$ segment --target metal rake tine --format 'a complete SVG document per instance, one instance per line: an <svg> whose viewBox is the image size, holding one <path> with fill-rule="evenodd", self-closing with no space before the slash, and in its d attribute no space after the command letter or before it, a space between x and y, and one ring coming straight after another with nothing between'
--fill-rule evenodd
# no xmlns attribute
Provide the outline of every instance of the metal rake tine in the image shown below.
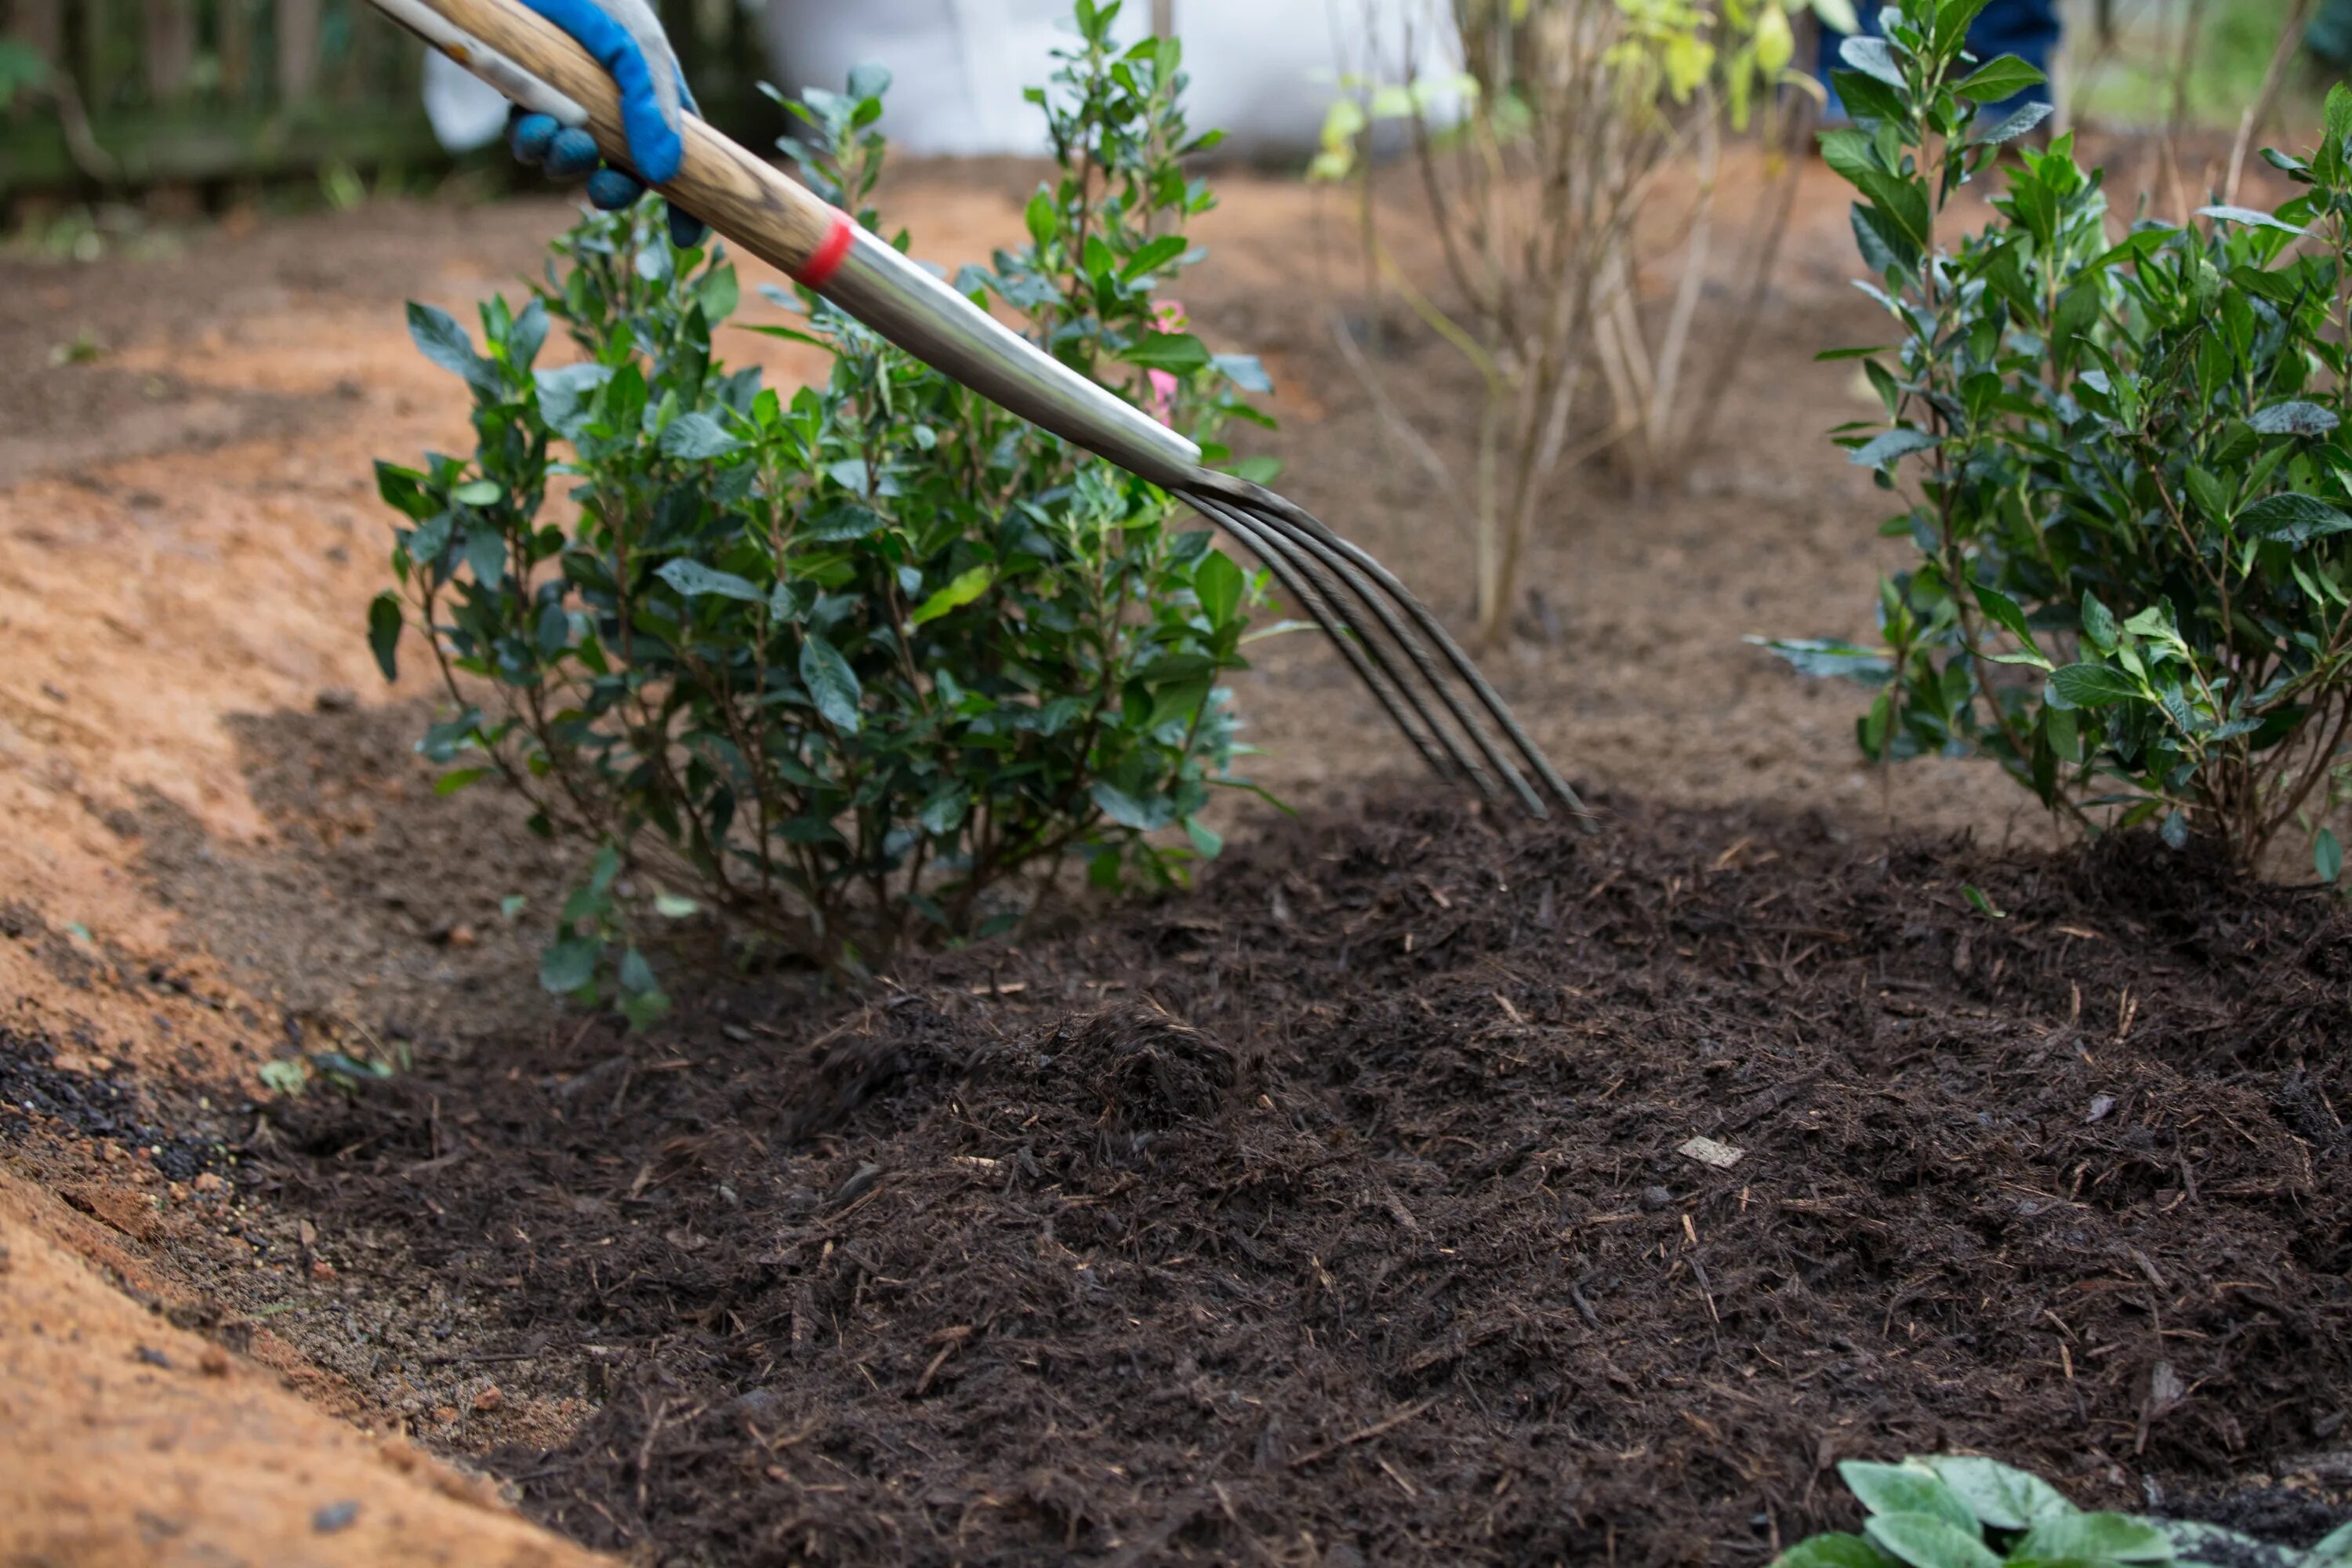
<svg viewBox="0 0 2352 1568"><path fill-rule="evenodd" d="M1313 532L1297 526L1278 510L1225 498L1225 505L1246 513L1263 527L1277 531L1295 547L1309 553L1350 589L1358 600L1369 607L1496 773L1508 783L1530 814L1540 819L1549 816L1542 799L1465 708L1425 649L1399 619L1389 601L1397 598L1409 611L1433 621L1391 576L1391 591L1385 595L1372 585L1349 557ZM1490 695L1489 713L1499 701Z"/></svg>
<svg viewBox="0 0 2352 1568"><path fill-rule="evenodd" d="M1368 636L1349 614L1340 594L1315 578L1324 575L1310 557L1303 561L1297 547L1262 521L1216 501L1188 494L1184 499L1204 515L1236 535L1269 569L1339 649L1394 723L1439 778L1452 780L1467 774L1489 799L1500 799L1492 781L1427 709L1415 689L1397 674L1379 639ZM1417 728L1399 706L1400 695L1421 722Z"/></svg>
<svg viewBox="0 0 2352 1568"><path fill-rule="evenodd" d="M1480 704L1549 790L1591 829L1598 826L1584 805L1513 716L1507 706L1436 618L1390 571L1369 554L1298 506L1265 488L1224 475L1211 476L1219 494L1261 516L1285 522L1365 573L1408 614L1478 698Z"/></svg>

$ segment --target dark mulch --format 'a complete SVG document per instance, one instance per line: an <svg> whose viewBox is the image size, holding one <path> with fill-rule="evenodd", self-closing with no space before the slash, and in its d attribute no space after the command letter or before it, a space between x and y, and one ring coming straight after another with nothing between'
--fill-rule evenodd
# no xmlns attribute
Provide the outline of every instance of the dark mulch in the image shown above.
<svg viewBox="0 0 2352 1568"><path fill-rule="evenodd" d="M1604 836L1498 828L1450 806L1402 804L1347 822L1286 828L1216 868L1202 890L1030 944L922 962L861 1004L741 987L651 1039L570 1027L436 1064L354 1103L316 1095L293 1116L279 1200L375 1248L362 1275L436 1281L453 1309L413 1346L386 1342L383 1373L502 1354L508 1389L597 1401L562 1447L498 1455L537 1516L589 1542L689 1563L1125 1562L1753 1563L1801 1532L1852 1518L1832 1461L1969 1447L2045 1470L2083 1501L2142 1509L2336 1447L2352 1394L2352 1214L2343 1111L2352 1065L2352 924L2326 897L2245 885L2210 862L2134 839L2085 857L1995 856L1960 845L1851 847L1804 818L1627 810ZM1720 1171L1677 1151L1698 1133L1743 1152Z"/></svg>

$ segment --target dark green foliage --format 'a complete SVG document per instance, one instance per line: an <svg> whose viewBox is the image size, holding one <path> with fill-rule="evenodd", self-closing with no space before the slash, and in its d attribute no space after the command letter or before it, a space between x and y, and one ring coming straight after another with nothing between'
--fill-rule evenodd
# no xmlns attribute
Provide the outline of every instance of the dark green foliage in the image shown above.
<svg viewBox="0 0 2352 1568"><path fill-rule="evenodd" d="M2005 146L2034 125L2038 110L1986 127L1974 113L2034 78L2014 58L1976 66L1960 50L1972 0L1949 0L1919 13L1885 13L1886 39L1849 42L1841 87L1858 123L1823 135L1826 160L1858 190L1853 231L1900 342L1893 351L1859 351L1886 421L1845 427L1840 441L1890 489L1904 477L1914 502L1885 529L1917 544L1919 565L1881 585L1882 648L1849 651L1813 642L1776 644L1807 671L1856 674L1879 688L1859 737L1875 762L1925 754L1990 754L2053 809L2094 827L2157 821L2175 844L2194 829L2219 834L2246 861L2347 784L2343 746L2352 711L2352 455L2344 428L2347 255L2352 255L2352 91L2330 95L2325 143L2309 160L2268 156L2305 191L2273 212L2207 207L2202 226L2113 222L2098 174L2077 167L2068 136L2043 152ZM1949 251L1931 239L1960 185L2009 157L1995 221Z"/></svg>
<svg viewBox="0 0 2352 1568"><path fill-rule="evenodd" d="M772 294L802 319L759 330L823 348L831 375L788 396L715 358L712 331L737 308L737 276L718 254L672 247L656 217L592 216L556 243L544 284L520 311L496 299L482 310L482 346L441 311L411 308L419 348L472 390L475 453L378 468L383 497L402 517L392 563L401 586L372 607L370 639L388 676L402 628L422 633L457 709L421 742L453 789L494 771L533 801L535 829L597 843L593 874L569 902L541 975L550 991L614 999L642 1023L667 1005L630 931L648 910L677 919L713 910L735 928L829 963L870 966L908 940L957 940L1007 929L1065 863L1081 862L1096 887L1173 884L1219 841L1198 817L1239 748L1227 692L1260 581L1212 546L1159 489L1063 445L896 351L812 295ZM1187 431L1211 437L1255 364L1213 360L1192 337L1155 335L1153 288L1186 258L1180 226L1211 201L1173 163L1184 136L1173 43L1112 51L1108 12L1081 6L1082 35L1044 101L1066 171L1031 206L1032 245L964 278L967 291L1001 295L1064 360L1140 397L1143 362L1174 374L1157 389ZM814 93L798 110L821 140L793 148L813 183L866 220L882 150L871 131L887 73L859 71L847 96ZM543 369L541 350L558 324L579 351L578 363ZM548 506L551 481L577 504Z"/></svg>
<svg viewBox="0 0 2352 1568"><path fill-rule="evenodd" d="M2306 1551L2280 1546L2204 1523L2082 1510L2041 1479L1979 1455L1949 1455L1906 1459L1900 1466L1847 1460L1838 1472L1868 1513L1863 1534L1828 1533L1810 1537L1780 1554L1773 1568L2345 1568L2352 1563L2352 1525L2339 1530Z"/></svg>

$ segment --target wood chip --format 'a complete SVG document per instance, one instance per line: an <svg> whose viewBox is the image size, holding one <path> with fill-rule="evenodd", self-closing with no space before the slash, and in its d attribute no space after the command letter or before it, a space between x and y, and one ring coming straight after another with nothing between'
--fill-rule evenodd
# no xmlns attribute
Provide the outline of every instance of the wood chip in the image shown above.
<svg viewBox="0 0 2352 1568"><path fill-rule="evenodd" d="M1677 1152L1716 1169L1727 1169L1737 1164L1744 1156L1743 1150L1705 1136L1695 1136L1678 1147Z"/></svg>

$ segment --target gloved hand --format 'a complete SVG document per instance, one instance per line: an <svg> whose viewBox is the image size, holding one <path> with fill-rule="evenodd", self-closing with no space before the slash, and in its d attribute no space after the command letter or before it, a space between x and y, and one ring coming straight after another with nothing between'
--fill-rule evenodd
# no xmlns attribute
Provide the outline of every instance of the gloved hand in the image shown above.
<svg viewBox="0 0 2352 1568"><path fill-rule="evenodd" d="M620 92L623 121L635 172L604 163L592 136L583 130L562 127L553 118L516 109L509 117L509 142L518 159L565 182L585 177L588 198L596 207L612 212L628 206L644 195L647 183L661 184L676 176L683 156L682 115L698 112L663 26L648 0L521 0L524 5L573 37L612 75ZM681 247L699 245L709 231L699 221L672 205L668 215L671 237Z"/></svg>

